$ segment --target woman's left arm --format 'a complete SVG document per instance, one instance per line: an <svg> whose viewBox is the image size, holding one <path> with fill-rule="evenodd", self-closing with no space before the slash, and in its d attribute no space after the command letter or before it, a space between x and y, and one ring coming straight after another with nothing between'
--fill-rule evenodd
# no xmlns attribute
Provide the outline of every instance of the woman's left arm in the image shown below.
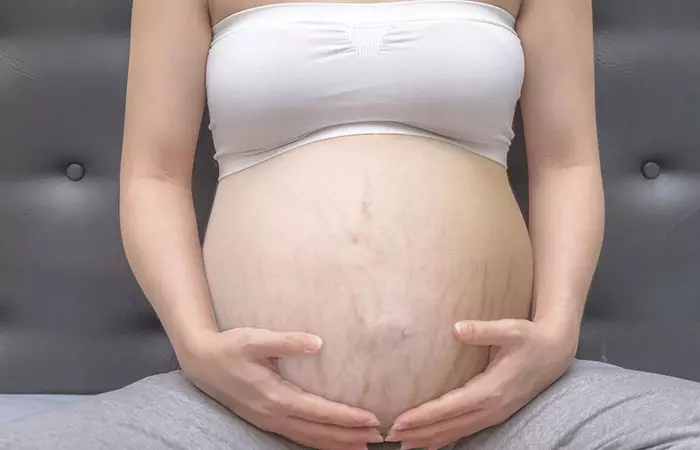
<svg viewBox="0 0 700 450"><path fill-rule="evenodd" d="M534 321L554 326L570 339L577 340L584 304L598 259L603 238L604 210L603 190L599 162L595 110L594 63L591 0L525 0L518 27L525 53L526 71L521 100L521 105L528 159L530 190L529 230L533 246L535 270L533 301Z"/></svg>
<svg viewBox="0 0 700 450"><path fill-rule="evenodd" d="M397 418L386 441L401 441L405 448L437 449L463 437L504 422L562 375L569 367L575 356L585 301L601 249L604 224L604 199L598 151L595 105L593 33L591 0L524 0L518 20L518 30L525 54L525 76L521 99L521 106L527 151L530 189L529 227L534 259L533 320L462 321L455 325L455 336L466 344L490 346L491 353L488 367L464 386L406 412Z"/></svg>

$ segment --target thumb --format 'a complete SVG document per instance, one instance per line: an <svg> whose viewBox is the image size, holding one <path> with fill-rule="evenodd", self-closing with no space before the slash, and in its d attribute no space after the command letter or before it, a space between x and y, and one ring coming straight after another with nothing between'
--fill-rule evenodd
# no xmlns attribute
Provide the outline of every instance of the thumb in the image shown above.
<svg viewBox="0 0 700 450"><path fill-rule="evenodd" d="M261 329L250 330L243 343L242 350L256 357L274 358L307 355L317 353L320 349L323 343L320 337L308 333L300 332L277 332Z"/></svg>
<svg viewBox="0 0 700 450"><path fill-rule="evenodd" d="M523 339L525 331L523 321L510 319L501 319L503 320L486 321L464 320L456 323L454 329L456 337L461 341L468 344L484 346L504 346L519 342Z"/></svg>

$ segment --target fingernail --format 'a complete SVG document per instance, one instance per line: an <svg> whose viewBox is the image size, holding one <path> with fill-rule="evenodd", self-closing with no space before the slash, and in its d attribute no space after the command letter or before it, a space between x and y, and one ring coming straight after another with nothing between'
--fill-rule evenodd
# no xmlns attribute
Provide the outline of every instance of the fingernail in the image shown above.
<svg viewBox="0 0 700 450"><path fill-rule="evenodd" d="M314 336L307 341L306 347L306 351L309 352L315 352L320 349L323 343L322 339L320 337Z"/></svg>
<svg viewBox="0 0 700 450"><path fill-rule="evenodd" d="M468 327L466 323L461 322L457 322L455 325L455 329L458 334L461 335L465 334L467 333L467 329Z"/></svg>
<svg viewBox="0 0 700 450"><path fill-rule="evenodd" d="M379 432L375 430L373 433L373 437L372 438L369 442L374 443L379 443L384 442L384 438L382 436Z"/></svg>
<svg viewBox="0 0 700 450"><path fill-rule="evenodd" d="M398 431L402 430L406 428L406 424L402 423L395 423L391 426L390 431Z"/></svg>
<svg viewBox="0 0 700 450"><path fill-rule="evenodd" d="M387 435L384 439L385 442L397 442L396 436L394 430L390 429Z"/></svg>

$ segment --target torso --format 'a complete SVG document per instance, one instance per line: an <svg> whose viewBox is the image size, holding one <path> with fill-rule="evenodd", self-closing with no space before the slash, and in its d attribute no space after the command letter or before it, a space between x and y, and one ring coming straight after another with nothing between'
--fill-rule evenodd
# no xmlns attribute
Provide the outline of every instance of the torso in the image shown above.
<svg viewBox="0 0 700 450"><path fill-rule="evenodd" d="M421 137L377 135L339 137L309 144L220 180L204 245L204 260L217 318L222 329L251 326L283 331L308 331L323 337L325 345L319 356L280 360L281 374L305 390L377 413L385 429L400 413L462 385L485 367L489 350L462 345L452 336L452 324L461 319L526 318L529 312L532 281L532 255L526 225L512 193L503 166L451 144ZM212 22L260 3L211 0ZM497 4L516 16L520 1L504 1Z"/></svg>

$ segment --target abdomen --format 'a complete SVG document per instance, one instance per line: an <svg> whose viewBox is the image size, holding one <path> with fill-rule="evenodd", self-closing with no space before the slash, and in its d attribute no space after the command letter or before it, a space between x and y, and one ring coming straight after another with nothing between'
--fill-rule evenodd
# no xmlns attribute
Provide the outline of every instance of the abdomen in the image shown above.
<svg viewBox="0 0 700 450"><path fill-rule="evenodd" d="M384 431L401 412L456 388L484 369L489 349L466 346L454 338L451 325L462 319L527 318L531 300L532 256L526 227L509 186L504 168L473 153L428 139L405 136L355 136L322 141L289 152L260 165L223 179L218 188L204 246L205 267L220 328L247 326L282 331L307 331L321 336L325 343L320 355L279 360L281 375L304 389L333 400L367 409L379 415Z"/></svg>

